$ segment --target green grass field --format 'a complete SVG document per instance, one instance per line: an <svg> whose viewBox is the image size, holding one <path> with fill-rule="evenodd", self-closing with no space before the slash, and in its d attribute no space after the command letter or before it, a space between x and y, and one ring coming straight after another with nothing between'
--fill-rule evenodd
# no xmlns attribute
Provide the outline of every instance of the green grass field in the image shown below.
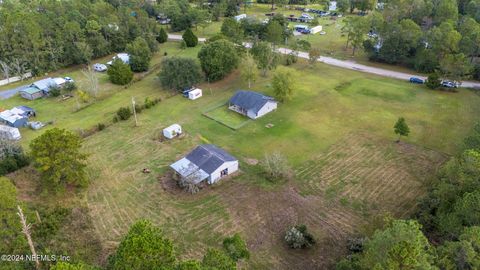
<svg viewBox="0 0 480 270"><path fill-rule="evenodd" d="M162 89L154 72L127 89L109 84L104 75L100 75L102 95L97 101L77 112L74 98L61 102L51 98L31 102L17 97L0 102L2 109L22 104L35 108L41 121L55 120L53 126L72 130L87 129L101 122L110 121L118 107L129 105L132 96L141 102L146 97L163 97L164 101L138 115L139 126L135 127L132 119L114 124L84 140L84 150L89 154L88 173L91 183L81 200L88 206L96 231L101 238L104 250L112 251L131 223L140 218L148 218L161 227L169 238L173 239L180 254L186 258L200 258L207 247L218 247L225 236L239 231L246 240L253 256L245 267L252 269L302 269L314 264L327 269L343 252L346 238L368 223L369 217L383 211L391 211L397 216L406 216L416 207L416 199L424 194L425 184L448 155L455 153L480 114L480 97L471 91L460 89L457 93L436 91L405 82L319 64L310 68L304 60L292 66L299 75L292 100L280 104L277 110L235 131L202 115L208 109L229 99L237 89L247 89L246 82L235 72L220 82L198 85L204 90L202 98L192 101ZM227 150L240 160L241 173L235 178L227 179L192 196L177 190L168 175L168 166L200 143L213 143ZM261 177L259 166L251 165L245 160L261 160L265 153L280 152L287 157L297 175L295 179L283 184L271 184ZM283 245L282 238L285 229L295 223L305 223L317 238L318 245L306 252L293 252ZM405 117L412 133L400 144L394 143L393 125L400 115ZM167 43L153 59L158 64L165 51L170 55L195 56L199 48L180 50L177 43ZM178 122L186 132L184 137L170 141L158 140L162 128ZM261 76L251 89L272 96L270 72L266 78ZM246 119L224 108L213 111L215 116L236 124ZM28 149L28 142L43 132L22 129L22 144ZM61 75L70 75L82 83L80 71L71 69ZM29 174L14 174L11 179L24 177ZM143 168L152 169L150 174L140 173Z"/></svg>
<svg viewBox="0 0 480 270"><path fill-rule="evenodd" d="M239 114L228 109L227 104L221 103L218 107L218 105L213 108L208 110L203 113L205 116L226 126L232 129L236 130L242 127L251 121L245 116Z"/></svg>

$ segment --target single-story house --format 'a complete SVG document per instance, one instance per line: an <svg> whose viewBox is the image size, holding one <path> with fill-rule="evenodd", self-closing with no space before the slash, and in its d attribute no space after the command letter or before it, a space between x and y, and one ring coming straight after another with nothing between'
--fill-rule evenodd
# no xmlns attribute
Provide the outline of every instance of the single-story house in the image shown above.
<svg viewBox="0 0 480 270"><path fill-rule="evenodd" d="M234 157L222 149L212 144L205 144L198 146L185 157L170 165L170 166L179 177L192 179L193 183L198 184L205 180L207 180L208 185L218 182L221 178L238 171L238 160Z"/></svg>
<svg viewBox="0 0 480 270"><path fill-rule="evenodd" d="M49 77L35 82L30 86L35 87L43 91L45 95L49 93L50 88L55 87L59 87L59 86L55 80Z"/></svg>
<svg viewBox="0 0 480 270"><path fill-rule="evenodd" d="M21 135L18 128L16 128L4 125L0 125L0 137L1 139L12 140L17 140L21 139Z"/></svg>
<svg viewBox="0 0 480 270"><path fill-rule="evenodd" d="M20 91L19 92L22 97L29 100L34 100L40 98L44 96L44 92L40 89L36 87L34 87L30 86Z"/></svg>
<svg viewBox="0 0 480 270"><path fill-rule="evenodd" d="M229 101L229 109L244 115L252 119L255 119L261 117L270 112L277 109L277 102L271 97L253 91L239 90L234 95Z"/></svg>
<svg viewBox="0 0 480 270"><path fill-rule="evenodd" d="M0 112L0 122L12 127L19 128L17 127L22 127L26 126L29 119L29 117L35 116L35 112L32 108L25 106L20 106L10 109L12 110L7 110Z"/></svg>

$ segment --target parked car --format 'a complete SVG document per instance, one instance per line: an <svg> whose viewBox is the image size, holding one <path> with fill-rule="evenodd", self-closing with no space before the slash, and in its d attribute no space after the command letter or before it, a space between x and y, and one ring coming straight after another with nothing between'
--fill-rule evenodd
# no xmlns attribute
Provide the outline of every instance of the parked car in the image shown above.
<svg viewBox="0 0 480 270"><path fill-rule="evenodd" d="M458 88L459 84L458 82L453 81L443 80L441 84L443 87L450 88Z"/></svg>
<svg viewBox="0 0 480 270"><path fill-rule="evenodd" d="M93 65L93 69L98 72L103 72L107 70L107 66L103 64L97 63Z"/></svg>
<svg viewBox="0 0 480 270"><path fill-rule="evenodd" d="M411 83L422 84L424 83L424 80L420 78L416 77L411 77L409 80Z"/></svg>
<svg viewBox="0 0 480 270"><path fill-rule="evenodd" d="M74 80L70 77L64 77L65 82L70 83L74 83Z"/></svg>

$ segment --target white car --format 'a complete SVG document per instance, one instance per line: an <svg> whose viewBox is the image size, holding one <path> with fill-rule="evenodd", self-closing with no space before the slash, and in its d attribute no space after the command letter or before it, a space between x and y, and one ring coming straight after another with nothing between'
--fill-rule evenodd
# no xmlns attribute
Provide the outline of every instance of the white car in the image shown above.
<svg viewBox="0 0 480 270"><path fill-rule="evenodd" d="M93 65L93 69L98 72L103 72L107 70L107 66L103 64L97 63Z"/></svg>
<svg viewBox="0 0 480 270"><path fill-rule="evenodd" d="M64 77L65 82L70 83L74 83L74 80L70 77Z"/></svg>

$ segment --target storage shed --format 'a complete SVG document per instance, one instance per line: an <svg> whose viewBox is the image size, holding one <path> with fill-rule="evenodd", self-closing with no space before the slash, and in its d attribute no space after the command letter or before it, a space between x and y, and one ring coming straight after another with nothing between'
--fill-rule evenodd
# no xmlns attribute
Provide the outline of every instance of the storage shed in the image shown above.
<svg viewBox="0 0 480 270"><path fill-rule="evenodd" d="M195 89L188 92L188 97L190 100L194 100L199 98L202 97L202 90L198 88Z"/></svg>
<svg viewBox="0 0 480 270"><path fill-rule="evenodd" d="M40 89L35 87L30 86L20 91L19 92L21 96L22 97L29 100L34 100L40 98L44 96L44 92Z"/></svg>
<svg viewBox="0 0 480 270"><path fill-rule="evenodd" d="M180 125L178 124L174 124L170 126L164 129L163 128L163 133L164 137L169 138L167 139L172 139L182 134L182 129Z"/></svg>
<svg viewBox="0 0 480 270"><path fill-rule="evenodd" d="M310 32L311 34L315 34L321 32L323 28L321 25L320 25L310 28Z"/></svg>
<svg viewBox="0 0 480 270"><path fill-rule="evenodd" d="M1 139L12 140L17 140L21 139L21 135L18 128L16 128L4 125L0 125L0 137Z"/></svg>

